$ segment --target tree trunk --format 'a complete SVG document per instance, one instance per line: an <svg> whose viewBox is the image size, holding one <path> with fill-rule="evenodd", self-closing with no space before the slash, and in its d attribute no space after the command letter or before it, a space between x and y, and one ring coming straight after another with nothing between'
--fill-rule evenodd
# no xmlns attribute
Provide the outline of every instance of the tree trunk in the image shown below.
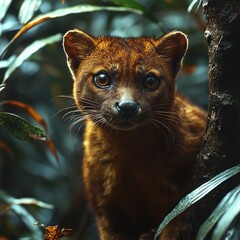
<svg viewBox="0 0 240 240"><path fill-rule="evenodd" d="M205 32L205 37L208 43L209 65L209 104L208 123L205 137L204 138L203 147L198 159L196 179L198 185L207 181L217 174L232 166L236 165L240 163L240 0L203 0L203 8L206 18L206 22L207 28ZM238 175L223 184L209 196L203 199L195 208L196 218L198 221L195 231L206 218L216 206L222 197L234 186L240 183L240 176Z"/></svg>

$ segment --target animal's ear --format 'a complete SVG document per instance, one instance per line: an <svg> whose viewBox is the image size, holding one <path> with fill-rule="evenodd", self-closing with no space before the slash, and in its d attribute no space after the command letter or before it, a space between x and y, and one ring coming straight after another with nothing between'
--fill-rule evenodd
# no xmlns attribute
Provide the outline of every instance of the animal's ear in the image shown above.
<svg viewBox="0 0 240 240"><path fill-rule="evenodd" d="M77 71L80 65L82 60L84 59L91 53L95 46L94 38L83 32L76 29L75 30L71 30L66 33L63 38L63 45L65 53L67 57L67 60L68 66L72 74L73 78L74 79L75 79Z"/></svg>
<svg viewBox="0 0 240 240"><path fill-rule="evenodd" d="M188 41L187 36L183 33L179 31L173 31L169 33L156 40L156 42L155 47L157 52L163 59L169 63L171 67L173 72L173 75L175 78L181 66L183 58L185 55L188 45Z"/></svg>

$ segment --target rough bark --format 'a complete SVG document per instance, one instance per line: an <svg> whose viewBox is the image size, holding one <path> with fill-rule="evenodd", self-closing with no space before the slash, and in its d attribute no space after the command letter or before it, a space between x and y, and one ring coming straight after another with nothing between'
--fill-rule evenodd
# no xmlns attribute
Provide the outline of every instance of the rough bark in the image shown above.
<svg viewBox="0 0 240 240"><path fill-rule="evenodd" d="M198 185L210 179L214 176L230 167L240 163L240 0L203 0L203 6L207 28L205 32L206 41L208 42L209 66L209 103L208 124L202 150L199 156L197 170L196 180ZM195 210L196 217L198 224L195 231L201 223L211 212L216 206L221 198L234 186L240 183L240 176L238 175L225 183L213 193L199 203Z"/></svg>

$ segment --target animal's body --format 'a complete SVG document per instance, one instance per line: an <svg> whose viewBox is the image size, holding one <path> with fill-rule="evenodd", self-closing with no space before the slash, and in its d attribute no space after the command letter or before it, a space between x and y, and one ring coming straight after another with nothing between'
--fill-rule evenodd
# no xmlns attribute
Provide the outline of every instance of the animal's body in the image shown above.
<svg viewBox="0 0 240 240"><path fill-rule="evenodd" d="M139 239L141 235L156 227L183 196L191 189L197 155L200 150L202 137L204 133L206 120L206 114L176 92L175 87L175 79L180 67L187 48L187 38L183 33L174 31L156 40L149 38L125 38L103 37L95 38L77 30L71 30L64 36L64 46L68 61L68 65L74 80L73 96L85 122L83 171L84 183L89 201L95 215L101 240L130 240ZM181 225L178 220L175 226L169 226L162 235L162 239L179 239Z"/></svg>

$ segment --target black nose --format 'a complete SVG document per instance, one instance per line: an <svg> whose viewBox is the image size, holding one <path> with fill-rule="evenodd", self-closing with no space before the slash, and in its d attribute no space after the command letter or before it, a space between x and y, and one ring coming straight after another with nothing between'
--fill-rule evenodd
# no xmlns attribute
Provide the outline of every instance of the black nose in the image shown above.
<svg viewBox="0 0 240 240"><path fill-rule="evenodd" d="M116 105L116 108L119 114L121 114L123 118L128 119L132 117L138 112L139 108L139 104L135 102L131 101L125 101L118 103L117 101Z"/></svg>

